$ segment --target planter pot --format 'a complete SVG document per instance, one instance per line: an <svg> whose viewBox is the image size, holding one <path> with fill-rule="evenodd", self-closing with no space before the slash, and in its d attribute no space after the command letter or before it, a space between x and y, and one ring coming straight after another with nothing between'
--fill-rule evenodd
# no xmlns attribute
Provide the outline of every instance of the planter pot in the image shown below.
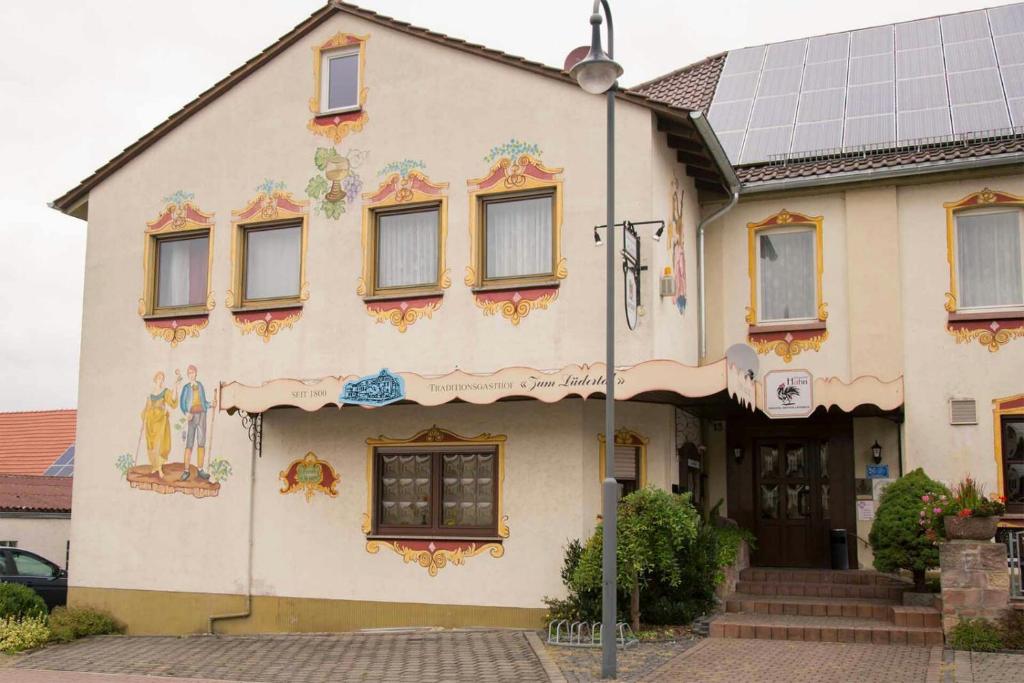
<svg viewBox="0 0 1024 683"><path fill-rule="evenodd" d="M948 540L966 540L987 541L993 539L1000 518L995 516L987 517L969 517L946 516L943 521Z"/></svg>

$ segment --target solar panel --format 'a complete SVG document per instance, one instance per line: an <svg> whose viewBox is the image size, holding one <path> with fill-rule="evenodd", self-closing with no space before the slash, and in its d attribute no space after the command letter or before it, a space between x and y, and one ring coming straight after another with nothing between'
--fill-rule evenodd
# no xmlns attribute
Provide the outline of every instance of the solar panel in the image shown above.
<svg viewBox="0 0 1024 683"><path fill-rule="evenodd" d="M708 115L733 163L765 162L773 154L806 152L865 145L881 145L1024 125L1024 1L1005 6L729 51Z"/></svg>
<svg viewBox="0 0 1024 683"><path fill-rule="evenodd" d="M73 472L75 449L73 445L63 452L44 473L44 476L73 476Z"/></svg>

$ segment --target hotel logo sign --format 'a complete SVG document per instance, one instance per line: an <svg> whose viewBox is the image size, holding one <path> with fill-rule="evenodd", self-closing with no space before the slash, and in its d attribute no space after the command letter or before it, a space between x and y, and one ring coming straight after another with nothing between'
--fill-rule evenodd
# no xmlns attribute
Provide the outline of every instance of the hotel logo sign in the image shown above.
<svg viewBox="0 0 1024 683"><path fill-rule="evenodd" d="M405 398L405 383L402 377L391 372L385 368L376 375L371 375L345 382L339 398L339 404L350 404L370 406L383 406L401 400Z"/></svg>
<svg viewBox="0 0 1024 683"><path fill-rule="evenodd" d="M764 388L764 400L765 413L772 418L802 418L807 417L814 411L813 394L813 378L810 372L805 370L787 370L785 371L773 371L766 374L763 384Z"/></svg>

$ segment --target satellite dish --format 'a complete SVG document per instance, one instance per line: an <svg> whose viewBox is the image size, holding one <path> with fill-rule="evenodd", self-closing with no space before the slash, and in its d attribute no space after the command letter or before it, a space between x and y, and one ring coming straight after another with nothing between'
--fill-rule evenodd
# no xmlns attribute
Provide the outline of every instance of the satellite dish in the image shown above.
<svg viewBox="0 0 1024 683"><path fill-rule="evenodd" d="M574 66L588 55L590 51L590 46L585 45L576 48L569 52L565 59L563 68L567 73Z"/></svg>
<svg viewBox="0 0 1024 683"><path fill-rule="evenodd" d="M753 378L757 376L759 368L759 360L755 351L748 345L744 343L738 343L729 347L726 354L727 363L736 367Z"/></svg>

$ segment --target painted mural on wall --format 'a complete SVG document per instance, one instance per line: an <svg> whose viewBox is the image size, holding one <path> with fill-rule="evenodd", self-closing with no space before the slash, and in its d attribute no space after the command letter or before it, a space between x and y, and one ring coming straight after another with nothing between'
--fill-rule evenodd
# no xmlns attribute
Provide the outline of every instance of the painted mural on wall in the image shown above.
<svg viewBox="0 0 1024 683"><path fill-rule="evenodd" d="M467 267L464 281L466 285L474 289L474 303L488 316L499 314L516 326L532 311L547 309L558 297L558 281L568 276L567 263L561 252L562 194L562 168L547 168L538 160L542 152L538 145L513 138L507 142L492 148L484 157L484 161L493 165L485 176L467 181L470 193L470 263ZM479 205L488 195L525 190L550 190L553 194L554 213L552 222L553 242L553 268L549 277L519 278L524 281L521 286L490 289L486 285L483 265L480 261Z"/></svg>
<svg viewBox="0 0 1024 683"><path fill-rule="evenodd" d="M674 283L674 289L673 300L680 314L685 313L687 302L687 292L683 214L684 202L684 192L680 182L677 178L673 178L672 183L671 210L671 220L669 226L670 239L666 241L672 257L672 272Z"/></svg>
<svg viewBox="0 0 1024 683"><path fill-rule="evenodd" d="M198 337L201 330L207 326L209 314L215 306L210 274L212 270L213 254L214 214L204 212L197 206L194 194L180 189L161 199L164 207L155 219L146 223L143 263L143 292L138 302L138 314L144 319L146 328L153 338L165 341L174 347L190 337ZM176 309L174 315L155 316L157 299L155 272L157 253L157 239L172 234L182 238L190 233L196 234L209 233L205 294L202 290L196 293L199 297L188 305ZM192 283L181 282L187 292Z"/></svg>
<svg viewBox="0 0 1024 683"><path fill-rule="evenodd" d="M363 186L363 181L356 171L363 163L368 156L368 152L353 149L344 154L332 147L317 147L314 156L314 164L320 172L309 179L306 188L306 193L314 202L314 209L317 214L336 220L348 210L354 207Z"/></svg>
<svg viewBox="0 0 1024 683"><path fill-rule="evenodd" d="M278 475L284 484L279 493L284 494L303 492L308 504L316 493L321 493L329 497L337 497L337 485L340 479L335 469L329 462L322 460L313 452L309 452L302 458L294 461Z"/></svg>
<svg viewBox="0 0 1024 683"><path fill-rule="evenodd" d="M114 464L133 488L167 494L178 492L199 498L218 496L222 482L231 475L230 461L213 456L213 433L218 397L216 388L211 395L199 377L199 369L193 364L186 368L184 379L180 370L174 369L175 378L171 386L167 386L166 375L162 370L155 373L140 416L139 436L134 454L122 453ZM173 452L180 449L180 459Z"/></svg>

